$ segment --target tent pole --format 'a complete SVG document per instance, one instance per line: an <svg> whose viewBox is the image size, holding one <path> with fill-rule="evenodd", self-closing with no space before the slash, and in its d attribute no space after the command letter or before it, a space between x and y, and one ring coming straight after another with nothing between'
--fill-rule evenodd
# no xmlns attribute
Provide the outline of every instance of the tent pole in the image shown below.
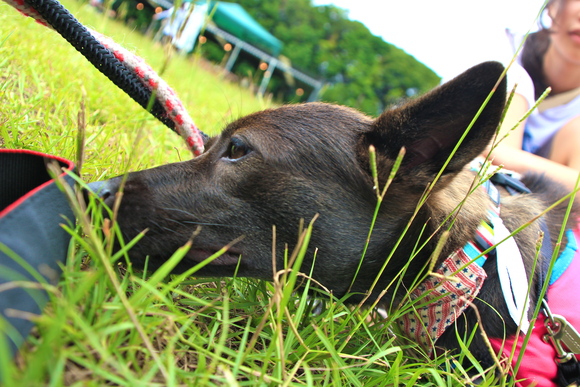
<svg viewBox="0 0 580 387"><path fill-rule="evenodd" d="M277 62L278 62L276 58L272 57L271 58L268 67L264 74L258 93L259 95L263 96L265 93L267 86L268 85L276 66Z"/></svg>
<svg viewBox="0 0 580 387"><path fill-rule="evenodd" d="M227 72L231 72L232 69L234 64L237 59L241 49L240 44L235 44L234 48L230 55L226 64L225 69Z"/></svg>

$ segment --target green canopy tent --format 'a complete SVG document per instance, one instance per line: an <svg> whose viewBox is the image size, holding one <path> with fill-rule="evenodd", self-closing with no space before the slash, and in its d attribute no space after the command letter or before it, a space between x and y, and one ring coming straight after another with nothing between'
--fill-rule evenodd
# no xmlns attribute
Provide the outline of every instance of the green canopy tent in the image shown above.
<svg viewBox="0 0 580 387"><path fill-rule="evenodd" d="M244 8L238 4L227 2L215 2L211 1L209 9L209 13L214 23L221 29L235 36L244 41L257 47L274 56L278 56L282 49L283 44L248 14Z"/></svg>
<svg viewBox="0 0 580 387"><path fill-rule="evenodd" d="M290 64L278 59L283 47L282 42L275 37L262 26L240 5L236 3L217 1L193 0L197 5L208 4L207 12L212 22L204 26L205 30L227 41L232 44L233 49L225 65L225 70L231 71L241 51L245 51L268 65L261 82L258 93L263 95L275 69L282 71L311 86L313 89L308 100L313 101L317 99L318 94L323 86L323 82L315 79L293 68ZM157 4L167 9L173 6L173 0L146 0ZM181 0L187 2L192 0Z"/></svg>

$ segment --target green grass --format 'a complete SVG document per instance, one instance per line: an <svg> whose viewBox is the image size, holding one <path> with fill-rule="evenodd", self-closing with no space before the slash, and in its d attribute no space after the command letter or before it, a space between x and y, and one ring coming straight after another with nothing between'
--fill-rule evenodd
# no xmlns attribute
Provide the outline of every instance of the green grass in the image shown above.
<svg viewBox="0 0 580 387"><path fill-rule="evenodd" d="M181 249L157 272L147 275L117 263L126 261L123 252L112 255L108 242L109 228L95 212L91 221L81 212L78 224L70 230L73 240L60 284L49 290L51 301L37 321L37 327L14 361L3 372L6 386L114 385L133 386L147 385L180 386L232 385L249 386L307 385L316 386L466 386L471 381L457 360L443 355L431 360L426 355L409 356L417 348L394 337L391 327L392 316L385 320L372 310L347 307L339 300L324 302L321 313L312 313L313 301L306 296L310 282L297 292L297 270L288 271L272 282L244 279L197 279L194 275L170 276L171 267L180 260ZM32 149L75 160L78 114L86 105L86 150L81 176L84 181L103 179L133 170L190 158L181 139L151 117L113 85L55 33L23 17L4 3L0 3L0 147ZM198 126L211 135L238 116L267 107L268 103L253 96L250 92L223 80L216 71L206 71L199 61L173 56L163 78L176 89ZM147 38L81 4L67 0L62 3L85 24L99 30L145 58L156 70L162 67L166 59L163 48L156 46ZM481 382L482 386L509 385L482 370L488 374ZM304 254L300 243L297 251L288 253L298 265ZM310 232L307 228L303 236L306 241Z"/></svg>
<svg viewBox="0 0 580 387"><path fill-rule="evenodd" d="M124 172L127 168L134 169L190 158L180 139L146 112L114 85L63 39L56 33L20 15L8 5L2 3L0 31L0 92L2 96L0 140L5 147L33 149L54 153L66 158L74 158L77 117L81 102L86 98L87 139L84 178L94 180ZM222 81L216 72L209 72L193 60L173 55L163 77L178 93L197 125L208 134L215 134L227 123L247 113L265 108L267 103L256 98L248 91L236 85ZM106 34L128 49L134 51L159 71L167 60L164 50L142 35L80 3L67 1L63 2L82 23ZM139 132L143 141L137 149L133 147ZM129 150L134 150L132 158L128 158Z"/></svg>

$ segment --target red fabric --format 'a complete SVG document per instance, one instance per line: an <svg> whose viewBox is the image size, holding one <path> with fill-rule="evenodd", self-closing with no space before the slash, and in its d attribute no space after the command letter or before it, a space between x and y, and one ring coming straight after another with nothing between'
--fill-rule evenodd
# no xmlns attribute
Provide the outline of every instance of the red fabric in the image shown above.
<svg viewBox="0 0 580 387"><path fill-rule="evenodd" d="M556 352L552 345L544 342L542 337L548 332L544 325L545 318L542 313L538 318L535 324L517 373L517 380L524 379L516 386L523 387L534 385L540 387L557 387L555 381L557 373L557 366L555 362ZM553 314L563 315L576 329L580 328L580 310L577 297L573 296L578 292L577 280L580 276L580 260L578 256L580 252L580 244L574 258L565 272L548 289L549 306ZM491 339L491 344L497 354L500 350L504 343L503 355L508 358L515 343L516 349L512 364L514 368L522 346L523 336L519 336L516 344L514 336L504 341L500 339ZM580 232L578 228L573 231L577 242L580 241Z"/></svg>

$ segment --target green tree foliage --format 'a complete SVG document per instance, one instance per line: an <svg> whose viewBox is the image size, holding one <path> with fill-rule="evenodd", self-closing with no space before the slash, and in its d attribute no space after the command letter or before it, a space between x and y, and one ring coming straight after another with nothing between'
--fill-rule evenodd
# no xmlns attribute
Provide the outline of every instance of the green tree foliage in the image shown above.
<svg viewBox="0 0 580 387"><path fill-rule="evenodd" d="M289 58L294 66L315 77L324 79L329 84L322 92L321 99L357 108L370 114L378 114L387 106L398 102L403 98L429 90L440 82L440 78L430 69L402 50L373 35L362 23L349 20L345 11L333 6L313 6L310 0L235 0L240 4L261 24L284 43L283 55ZM284 94L285 99L297 99L283 82L273 82L270 87L275 95ZM308 92L302 97L307 98Z"/></svg>

